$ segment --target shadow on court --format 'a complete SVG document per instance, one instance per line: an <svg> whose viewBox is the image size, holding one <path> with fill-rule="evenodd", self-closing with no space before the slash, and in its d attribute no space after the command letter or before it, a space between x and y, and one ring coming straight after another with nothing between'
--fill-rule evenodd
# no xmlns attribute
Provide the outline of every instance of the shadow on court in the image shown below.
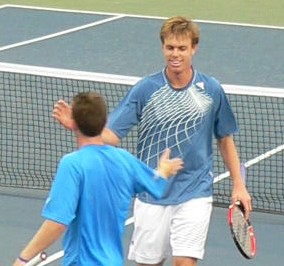
<svg viewBox="0 0 284 266"><path fill-rule="evenodd" d="M241 265L255 266L282 265L284 260L283 248L284 230L284 216L261 213L253 213L251 219L255 229L257 240L257 255L255 259L251 260L244 259L238 252L231 238L227 222L227 210L223 208L219 208L215 207L213 213L207 243L205 259L198 264L201 266L237 266ZM9 189L1 188L0 191L0 229L0 266L10 266L15 258L39 227L43 220L40 215L47 193L46 191L40 191L25 189ZM132 230L132 224L126 228L124 241L125 253L127 253L129 243ZM48 250L49 255L62 249L59 241ZM125 265L130 266L135 266L134 262L125 261ZM170 261L166 261L165 266L171 265ZM60 265L59 261L50 265Z"/></svg>

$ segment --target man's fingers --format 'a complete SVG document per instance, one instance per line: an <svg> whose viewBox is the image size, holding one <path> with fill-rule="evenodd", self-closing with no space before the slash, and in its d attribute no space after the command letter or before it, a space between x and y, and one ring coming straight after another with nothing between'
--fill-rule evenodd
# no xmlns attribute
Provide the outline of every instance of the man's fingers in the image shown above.
<svg viewBox="0 0 284 266"><path fill-rule="evenodd" d="M69 114L70 110L70 106L65 101L61 100L59 100L54 106L54 108L52 114L53 117L58 119L61 115L65 115L67 111Z"/></svg>
<svg viewBox="0 0 284 266"><path fill-rule="evenodd" d="M167 150L166 148L160 158L161 161L168 160L170 157L170 149L167 148Z"/></svg>

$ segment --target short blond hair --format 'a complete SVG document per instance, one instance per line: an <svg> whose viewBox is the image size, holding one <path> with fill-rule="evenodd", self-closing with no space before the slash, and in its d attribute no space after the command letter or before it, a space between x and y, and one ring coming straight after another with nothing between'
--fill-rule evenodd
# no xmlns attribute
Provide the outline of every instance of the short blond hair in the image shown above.
<svg viewBox="0 0 284 266"><path fill-rule="evenodd" d="M199 28L196 23L191 20L186 18L187 17L180 16L176 16L174 17L168 18L163 24L161 28L160 35L161 42L164 43L165 38L166 38L171 35L179 36L186 35L190 37L192 41L193 46L198 44L199 42L200 35Z"/></svg>

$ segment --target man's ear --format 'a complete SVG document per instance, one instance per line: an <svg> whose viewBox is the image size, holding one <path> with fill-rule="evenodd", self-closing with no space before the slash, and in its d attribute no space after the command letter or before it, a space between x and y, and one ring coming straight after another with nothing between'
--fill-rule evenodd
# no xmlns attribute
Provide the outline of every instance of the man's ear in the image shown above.
<svg viewBox="0 0 284 266"><path fill-rule="evenodd" d="M198 45L196 44L192 46L192 55L195 55L198 49Z"/></svg>
<svg viewBox="0 0 284 266"><path fill-rule="evenodd" d="M74 119L72 119L72 129L75 131L79 130L78 129L76 122L75 123Z"/></svg>

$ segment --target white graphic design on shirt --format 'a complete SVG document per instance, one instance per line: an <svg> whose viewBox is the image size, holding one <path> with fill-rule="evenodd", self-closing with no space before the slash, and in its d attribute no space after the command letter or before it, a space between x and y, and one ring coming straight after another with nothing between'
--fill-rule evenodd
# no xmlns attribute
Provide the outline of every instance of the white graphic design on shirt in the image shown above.
<svg viewBox="0 0 284 266"><path fill-rule="evenodd" d="M154 93L145 107L144 106L143 114L139 128L139 143L141 147L139 157L143 159L147 164L154 159L156 164L159 155L160 155L164 148L168 148L178 150L178 156L183 157L182 146L186 142L190 142L192 137L196 132L204 117L209 110L213 100L207 95L205 90L199 86L193 86L187 89L180 91L175 91L167 85Z"/></svg>

